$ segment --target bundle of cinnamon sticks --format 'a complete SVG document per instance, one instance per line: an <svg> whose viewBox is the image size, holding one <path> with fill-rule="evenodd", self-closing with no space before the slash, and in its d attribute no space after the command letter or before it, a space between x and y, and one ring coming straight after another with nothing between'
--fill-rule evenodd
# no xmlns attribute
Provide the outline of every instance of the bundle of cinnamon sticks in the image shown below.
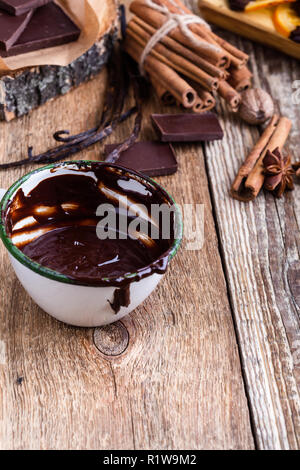
<svg viewBox="0 0 300 470"><path fill-rule="evenodd" d="M212 32L205 24L191 23L188 27L195 40L191 40L182 30L179 25L175 27L152 48L146 58L143 66L153 85L159 98L166 104L179 103L186 108L190 108L195 112L203 112L212 109L216 103L215 97L219 94L229 105L233 111L237 111L241 100L240 92L250 87L252 74L247 67L248 55L238 49ZM168 20L168 15L150 6L148 0L134 0L129 7L134 16L128 23L125 44L125 48L128 53L135 61L139 62L146 46L151 38ZM193 14L190 10L178 0L152 0L155 4L167 8L171 14ZM209 49L206 44L214 46Z"/></svg>

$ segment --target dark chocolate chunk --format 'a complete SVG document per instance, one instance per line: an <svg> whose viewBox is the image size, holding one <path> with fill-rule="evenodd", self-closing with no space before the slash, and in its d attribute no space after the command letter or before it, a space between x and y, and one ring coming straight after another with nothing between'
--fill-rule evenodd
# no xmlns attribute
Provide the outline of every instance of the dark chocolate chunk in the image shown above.
<svg viewBox="0 0 300 470"><path fill-rule="evenodd" d="M185 142L208 141L222 139L223 137L223 131L220 125L216 114L209 112L201 114L155 114L151 115L154 126L157 131L162 142Z"/></svg>
<svg viewBox="0 0 300 470"><path fill-rule="evenodd" d="M0 56L4 57L8 57L33 51L65 44L77 40L80 33L79 29L73 22L63 11L59 6L54 3L49 3L51 4L39 8L35 11L27 27L14 45L7 51L0 51Z"/></svg>
<svg viewBox="0 0 300 470"><path fill-rule="evenodd" d="M244 10L248 3L250 3L250 0L229 0L229 5L232 10L239 11L244 11Z"/></svg>
<svg viewBox="0 0 300 470"><path fill-rule="evenodd" d="M0 7L8 12L13 15L18 16L30 11L34 9L45 5L54 0L0 0Z"/></svg>
<svg viewBox="0 0 300 470"><path fill-rule="evenodd" d="M291 32L290 37L290 39L294 41L295 42L300 43L300 27L298 26L295 30Z"/></svg>
<svg viewBox="0 0 300 470"><path fill-rule="evenodd" d="M153 142L137 142L125 151L121 153L121 155L117 162L117 164L144 174L148 176L162 176L172 174L176 172L178 167L174 151L171 145L159 142ZM106 156L116 148L119 144L105 145L105 154Z"/></svg>
<svg viewBox="0 0 300 470"><path fill-rule="evenodd" d="M18 39L25 29L29 22L33 14L33 10L18 17L10 15L4 12L0 12L0 48L1 48L7 51Z"/></svg>

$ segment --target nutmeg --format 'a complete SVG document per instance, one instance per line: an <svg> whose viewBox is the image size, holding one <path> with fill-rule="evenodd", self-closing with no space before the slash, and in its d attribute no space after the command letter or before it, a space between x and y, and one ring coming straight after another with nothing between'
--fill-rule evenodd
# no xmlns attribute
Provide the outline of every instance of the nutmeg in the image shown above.
<svg viewBox="0 0 300 470"><path fill-rule="evenodd" d="M239 115L242 119L251 124L259 124L263 123L273 116L274 112L274 103L271 96L265 91L259 88L254 89L247 89L241 93L241 104L239 108Z"/></svg>

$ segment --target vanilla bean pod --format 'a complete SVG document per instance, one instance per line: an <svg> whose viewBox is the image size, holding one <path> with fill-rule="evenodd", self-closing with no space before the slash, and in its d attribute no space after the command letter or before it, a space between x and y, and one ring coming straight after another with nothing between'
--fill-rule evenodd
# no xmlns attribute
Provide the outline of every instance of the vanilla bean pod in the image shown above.
<svg viewBox="0 0 300 470"><path fill-rule="evenodd" d="M122 114L119 118L115 120L101 131L90 138L82 141L77 144L70 144L61 146L39 155L35 156L32 155L32 148L28 148L28 158L21 160L0 165L0 170L3 170L33 164L44 163L42 164L54 163L62 160L87 148L92 145L101 141L113 133L118 124L129 118L132 115L137 112L137 108L134 106Z"/></svg>
<svg viewBox="0 0 300 470"><path fill-rule="evenodd" d="M142 120L142 97L141 99L142 80L140 75L137 75L137 71L133 72L131 67L133 67L132 62L129 64L129 68L131 71L130 75L133 86L134 94L135 101L137 109L137 116L136 116L133 130L129 137L109 154L106 158L105 161L109 163L116 163L120 157L121 153L125 151L131 147L135 143L139 136L141 130Z"/></svg>

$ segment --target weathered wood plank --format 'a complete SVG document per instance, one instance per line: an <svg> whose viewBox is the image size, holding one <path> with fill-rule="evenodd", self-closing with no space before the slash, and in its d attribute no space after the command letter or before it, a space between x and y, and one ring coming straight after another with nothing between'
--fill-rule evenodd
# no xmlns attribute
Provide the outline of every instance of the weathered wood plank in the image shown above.
<svg viewBox="0 0 300 470"><path fill-rule="evenodd" d="M179 203L205 204L205 243L200 251L187 251L184 246L174 260L167 276L152 296L130 316L116 326L97 331L69 327L54 320L40 310L29 298L16 280L3 246L0 247L1 304L0 340L6 349L3 371L3 418L0 422L3 448L140 449L212 449L245 449L254 448L235 335L218 248L218 243L213 220L201 146L185 146L176 147L180 168L178 174L158 179ZM18 158L25 154L27 145L34 145L36 151L40 151L52 145L51 134L58 128L70 128L71 132L78 132L96 123L106 76L102 73L98 78L63 97L45 105L26 117L9 123L0 123L0 161ZM0 186L8 186L26 170L20 169L0 173ZM75 157L79 158L96 159L101 156L101 147L97 146ZM129 131L132 122L124 124L110 141L120 141ZM147 116L142 138L152 138L154 134ZM152 100L145 107L145 115L160 106Z"/></svg>
<svg viewBox="0 0 300 470"><path fill-rule="evenodd" d="M231 114L221 105L218 110L222 116L225 137L222 143L211 143L206 148L206 157L211 189L226 271L228 285L235 321L258 446L263 449L294 449L299 447L300 415L299 385L300 381L300 358L299 290L300 270L299 258L300 244L300 225L299 186L280 200L276 200L271 194L263 193L252 203L241 203L230 198L228 191L241 163L257 139L258 130L243 123ZM231 34L222 32L223 36L240 46L251 55L251 64L254 74L254 85L263 87L272 94L281 113L292 119L294 126L289 142L289 147L294 157L299 159L300 135L299 131L300 107L292 103L293 81L299 79L300 69L297 62L275 51L237 38Z"/></svg>

